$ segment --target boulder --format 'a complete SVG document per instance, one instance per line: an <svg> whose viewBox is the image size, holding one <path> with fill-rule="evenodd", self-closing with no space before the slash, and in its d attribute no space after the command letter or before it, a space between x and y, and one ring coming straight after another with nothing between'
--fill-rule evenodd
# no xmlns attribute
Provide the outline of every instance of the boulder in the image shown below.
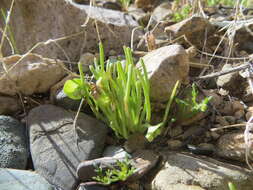
<svg viewBox="0 0 253 190"><path fill-rule="evenodd" d="M45 58L37 54L30 53L24 56L16 55L11 56L3 58L3 63L6 68L10 72L6 73L0 69L1 74L0 77L0 93L7 95L14 95L18 93L21 93L25 95L31 95L35 93L44 93L48 91L53 85L63 78L66 73L63 67L63 63L59 61L51 59Z"/></svg>
<svg viewBox="0 0 253 190"><path fill-rule="evenodd" d="M205 47L211 47L216 44L218 44L219 41L213 37L213 34L215 27L210 24L208 20L204 18L199 16L193 15L193 16L184 20L180 22L166 27L165 31L170 39L172 38L174 39L180 37L185 36L188 41L199 49L203 49L203 44L205 44ZM213 39L211 41L211 35Z"/></svg>
<svg viewBox="0 0 253 190"><path fill-rule="evenodd" d="M236 132L238 133L233 133L225 134L219 138L218 142L217 143L216 154L221 157L231 160L237 160L243 162L245 161L245 147L246 149L244 138L244 133L242 132ZM253 140L253 134L250 134L250 138L252 142ZM253 151L251 148L251 155L253 155Z"/></svg>
<svg viewBox="0 0 253 190"><path fill-rule="evenodd" d="M67 111L61 108L51 105L43 105L31 110L28 116L28 124L30 131L30 146L32 158L35 170L44 177L51 183L65 190L75 190L78 181L76 174L76 169L79 163L84 160L93 159L101 156L105 140L107 128L101 123L95 119L81 112L78 118L77 123L78 147L76 143L76 133L72 123L76 113Z"/></svg>
<svg viewBox="0 0 253 190"><path fill-rule="evenodd" d="M151 101L162 102L168 101L170 95L177 81L181 82L186 83L188 79L189 66L189 62L188 55L184 49L181 45L171 45L169 46L165 46L148 53L148 54L143 57L143 60L147 70L150 81L150 85L151 91L150 90Z"/></svg>
<svg viewBox="0 0 253 190"><path fill-rule="evenodd" d="M248 170L235 166L217 161L213 159L205 157L200 157L194 156L187 154L171 152L164 152L163 155L164 162L163 163L160 170L156 173L154 178L151 183L151 189L154 190L219 190L227 190L229 181L236 185L237 189L251 190L253 185L253 177L252 173Z"/></svg>
<svg viewBox="0 0 253 190"><path fill-rule="evenodd" d="M28 190L32 189L37 190L54 190L54 187L48 183L45 179L38 174L37 173L25 170L6 169L0 168L0 189L3 190Z"/></svg>
<svg viewBox="0 0 253 190"><path fill-rule="evenodd" d="M17 120L11 117L7 116L0 116L0 164L0 168L6 168L25 169L26 167L28 155L27 145L27 141L25 133L25 129L23 125ZM0 179L1 181L1 176Z"/></svg>
<svg viewBox="0 0 253 190"><path fill-rule="evenodd" d="M122 45L130 46L131 34L132 29L139 25L128 14L118 11L78 4L69 0L19 0L15 2L11 18L10 28L11 28L17 49L22 54L30 50L32 46L39 42L45 42L51 39L64 38L61 40L57 41L58 46L54 43L48 43L35 49L34 52L38 53L46 57L67 60L67 56L72 60L78 61L81 53L86 52L97 52L98 49L99 35L104 45L106 53L113 49L118 52L123 52ZM1 0L0 9L6 10L9 9L11 1L7 0ZM10 53L6 45L4 50L4 55L9 55ZM98 35L95 25L95 21L96 19L99 33ZM140 33L135 32L136 40ZM3 28L3 24L0 20L0 27Z"/></svg>

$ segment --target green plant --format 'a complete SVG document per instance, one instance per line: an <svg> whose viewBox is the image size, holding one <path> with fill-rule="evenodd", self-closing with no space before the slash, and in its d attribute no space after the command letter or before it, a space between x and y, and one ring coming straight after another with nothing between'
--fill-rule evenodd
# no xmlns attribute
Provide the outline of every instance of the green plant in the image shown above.
<svg viewBox="0 0 253 190"><path fill-rule="evenodd" d="M213 97L207 97L203 99L200 103L197 102L198 92L195 84L192 84L191 88L186 90L186 96L187 96L184 100L177 98L175 100L179 107L178 114L178 115L180 115L175 118L179 120L180 116L184 118L180 120L183 120L188 119L193 117L200 112L204 112L206 111L208 106L207 105L211 99Z"/></svg>
<svg viewBox="0 0 253 190"><path fill-rule="evenodd" d="M179 22L183 20L188 17L189 17L189 16L192 11L192 6L188 4L183 5L180 9L178 9L172 16L172 20L175 22Z"/></svg>
<svg viewBox="0 0 253 190"><path fill-rule="evenodd" d="M237 190L236 186L231 182L228 183L229 190Z"/></svg>
<svg viewBox="0 0 253 190"><path fill-rule="evenodd" d="M235 5L236 1L234 0L208 0L206 1L208 6L214 6L218 5L231 6L233 7ZM248 6L249 1L247 0L240 0L241 4L246 7Z"/></svg>
<svg viewBox="0 0 253 190"><path fill-rule="evenodd" d="M121 5L123 9L123 10L127 10L129 6L132 1L133 0L118 0Z"/></svg>
<svg viewBox="0 0 253 190"><path fill-rule="evenodd" d="M14 52L12 53L16 53L18 54L19 52L16 45L13 32L12 31L10 27L7 22L7 16L4 10L2 9L1 8L1 13L3 18L6 25L7 31L10 41L9 40L11 47L12 45Z"/></svg>
<svg viewBox="0 0 253 190"><path fill-rule="evenodd" d="M129 160L127 159L123 161L120 161L118 160L115 167L111 166L111 168L104 171L102 167L98 167L98 165L95 170L97 174L97 176L95 177L93 177L93 179L106 185L108 185L114 182L120 181L124 181L130 176L134 173L135 169L131 164Z"/></svg>
<svg viewBox="0 0 253 190"><path fill-rule="evenodd" d="M145 66L142 60L140 60L141 69L134 66L132 54L130 48L124 47L126 62L120 61L113 63L107 62L106 67L105 64L103 47L101 43L99 46L100 52L100 56L99 61L95 61L95 65L90 67L90 69L97 83L91 83L86 80L83 73L81 64L78 64L80 74L80 78L66 81L64 87L64 91L71 99L79 99L84 98L90 106L96 117L102 120L113 129L117 137L122 137L126 139L132 134L141 133L146 133L146 137L150 142L158 135L161 133L163 127L166 123L170 107L175 96L177 87L178 87L179 83L176 84L172 94L167 105L163 122L154 126L150 126L151 111L150 100L150 85Z"/></svg>

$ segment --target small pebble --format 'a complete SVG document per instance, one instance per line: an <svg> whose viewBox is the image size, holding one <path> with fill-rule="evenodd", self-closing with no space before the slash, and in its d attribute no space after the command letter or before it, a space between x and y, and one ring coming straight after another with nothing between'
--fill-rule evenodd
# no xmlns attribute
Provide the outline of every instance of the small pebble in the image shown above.
<svg viewBox="0 0 253 190"><path fill-rule="evenodd" d="M176 150L180 148L181 146L182 148L182 143L183 145L182 141L178 140L168 140L167 142L168 148L172 150Z"/></svg>

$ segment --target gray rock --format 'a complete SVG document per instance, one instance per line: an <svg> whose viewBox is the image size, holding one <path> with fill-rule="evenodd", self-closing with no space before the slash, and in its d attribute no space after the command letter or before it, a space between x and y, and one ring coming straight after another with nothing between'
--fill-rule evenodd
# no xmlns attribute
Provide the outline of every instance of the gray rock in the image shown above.
<svg viewBox="0 0 253 190"><path fill-rule="evenodd" d="M188 78L189 66L189 62L188 55L184 49L181 45L171 45L169 46L165 46L148 53L148 54L143 57L144 62L147 70L150 81L150 86L151 90L150 93L152 101L162 102L167 101L171 93L174 86L178 80L184 83L187 82Z"/></svg>
<svg viewBox="0 0 253 190"><path fill-rule="evenodd" d="M38 174L34 172L22 170L6 169L1 168L0 171L0 189L3 190L30 190L34 189L35 190L54 190L53 186L52 186L42 177Z"/></svg>
<svg viewBox="0 0 253 190"><path fill-rule="evenodd" d="M244 138L244 133L242 132L238 132L236 133L232 133L226 134L220 137L217 143L216 153L218 156L231 160L237 160L243 162L245 161L245 147L246 149ZM253 134L250 134L250 138L252 142L253 139ZM251 148L251 153L253 156L253 151Z"/></svg>
<svg viewBox="0 0 253 190"><path fill-rule="evenodd" d="M43 105L31 110L28 116L28 125L30 129L30 143L33 162L35 170L49 181L49 182L58 186L65 190L75 189L77 184L76 169L78 165L81 161L100 157L104 145L107 128L101 123L87 115L80 113L77 122L78 148L76 145L76 138L73 126L73 119L75 116L75 112L70 112L58 107L50 105Z"/></svg>
<svg viewBox="0 0 253 190"><path fill-rule="evenodd" d="M106 53L113 49L118 52L116 53L123 52L122 45L130 46L131 34L132 29L139 25L126 13L95 7L89 7L89 5L83 5L77 4L69 0L46 0L20 0L15 2L13 9L12 16L14 18L11 22L10 27L14 35L15 43L20 53L22 54L28 51L36 43L59 38L66 37L66 39L57 42L61 47L61 48L53 43L42 46L33 51L46 57L66 60L66 54L62 52L62 48L72 60L78 61L82 49L85 52L97 52L98 48L98 36L94 22L95 18L97 21L100 39L103 41ZM6 10L9 9L11 1L7 0L2 0L1 2L0 9ZM89 21L85 27L81 27L87 20L88 15L90 17ZM4 55L9 55L10 53L6 46L4 53ZM138 30L135 34L137 40L139 34ZM0 23L0 28L4 27Z"/></svg>
<svg viewBox="0 0 253 190"><path fill-rule="evenodd" d="M89 184L89 181L88 183L84 183L80 184L78 190L109 190L109 188L107 187L96 184Z"/></svg>
<svg viewBox="0 0 253 190"><path fill-rule="evenodd" d="M129 15L131 15L140 25L145 26L148 24L150 17L151 16L150 13L146 13L140 8L138 8L132 5L130 5L130 7L128 9Z"/></svg>
<svg viewBox="0 0 253 190"><path fill-rule="evenodd" d="M240 98L241 98L242 94L243 94L245 89L245 85L243 84L247 83L247 79L244 78L240 76L238 72L234 72L232 73L231 73L218 77L217 82L216 82L218 86L228 91L229 91L230 95ZM233 68L233 65L229 64L225 64L222 68L221 71L225 71L229 69Z"/></svg>
<svg viewBox="0 0 253 190"><path fill-rule="evenodd" d="M30 95L34 93L44 93L48 91L55 84L63 78L66 72L63 68L63 63L58 60L58 61L52 59L48 59L36 54L31 53L24 56L23 57L19 55L15 55L8 57L3 58L3 63L6 68L12 70L7 74L2 74L2 77L0 81L0 93L8 95L14 95L18 93L21 93L25 95ZM15 67L12 66L15 65Z"/></svg>
<svg viewBox="0 0 253 190"><path fill-rule="evenodd" d="M172 10L172 6L171 2L165 2L161 4L155 8L152 14L153 17L157 22L165 20L168 16L172 15L173 11Z"/></svg>
<svg viewBox="0 0 253 190"><path fill-rule="evenodd" d="M119 158L123 158L130 157L130 156L123 148L118 146L112 146L114 145L110 146L106 147L106 148L103 154L103 157L108 157Z"/></svg>
<svg viewBox="0 0 253 190"><path fill-rule="evenodd" d="M21 109L21 105L19 100L17 98L6 96L0 96L0 114L12 114Z"/></svg>
<svg viewBox="0 0 253 190"><path fill-rule="evenodd" d="M253 185L253 177L252 173L248 170L235 166L217 161L213 159L204 157L204 158L193 156L186 154L171 152L163 152L164 161L162 167L155 176L151 183L152 190L213 190L228 190L228 181L232 182L236 185L238 189L251 190Z"/></svg>
<svg viewBox="0 0 253 190"><path fill-rule="evenodd" d="M27 161L28 156L27 149L25 130L24 126L17 120L11 117L7 116L0 116L0 168L10 168L21 169L25 169Z"/></svg>
<svg viewBox="0 0 253 190"><path fill-rule="evenodd" d="M204 43L207 43L206 47L211 47L217 43L219 42L213 38L212 41L210 37L214 38L213 35L214 30L214 26L211 25L207 19L194 15L193 16L173 25L168 26L164 29L170 39L171 39L171 37L174 39L181 36L185 36L186 38L190 43L198 48L202 48Z"/></svg>
<svg viewBox="0 0 253 190"><path fill-rule="evenodd" d="M80 101L78 100L74 100L70 98L65 94L63 90L60 90L56 95L56 97L54 99L56 105L66 109L74 110L74 111L78 110L80 103Z"/></svg>

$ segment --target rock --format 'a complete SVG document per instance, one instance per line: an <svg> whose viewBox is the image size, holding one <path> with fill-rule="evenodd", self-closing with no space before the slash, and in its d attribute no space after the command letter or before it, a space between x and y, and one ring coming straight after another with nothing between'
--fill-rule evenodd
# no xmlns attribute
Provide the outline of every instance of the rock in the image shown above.
<svg viewBox="0 0 253 190"><path fill-rule="evenodd" d="M10 168L21 169L25 169L27 162L28 155L27 144L24 126L17 120L11 117L7 116L0 116L0 164L0 168Z"/></svg>
<svg viewBox="0 0 253 190"><path fill-rule="evenodd" d="M176 150L182 147L183 144L182 141L178 140L168 140L167 143L169 149L172 150Z"/></svg>
<svg viewBox="0 0 253 190"><path fill-rule="evenodd" d="M216 147L212 144L208 143L202 143L197 146L202 149L207 151L214 152L215 148Z"/></svg>
<svg viewBox="0 0 253 190"><path fill-rule="evenodd" d="M214 29L214 27L210 24L208 20L198 16L195 15L191 17L173 25L168 26L165 28L165 32L166 32L169 38L174 38L174 39L184 35L191 44L195 46L199 49L203 48L203 43L204 45L206 41L208 43L206 47L210 47L217 43L216 42L215 40L209 41L208 38L213 35Z"/></svg>
<svg viewBox="0 0 253 190"><path fill-rule="evenodd" d="M133 154L132 159L133 165L136 169L133 175L128 178L127 180L128 182L135 181L139 179L149 172L151 169L155 167L158 162L160 157L157 153L152 150L138 150Z"/></svg>
<svg viewBox="0 0 253 190"><path fill-rule="evenodd" d="M109 188L105 186L100 185L95 183L88 182L86 183L81 183L79 186L78 190L109 190Z"/></svg>
<svg viewBox="0 0 253 190"><path fill-rule="evenodd" d="M245 161L245 150L244 133L242 132L236 132L238 133L233 133L225 134L219 138L219 139L217 143L216 154L221 157L232 160L237 160L243 162ZM253 134L250 134L250 138L252 142L253 139ZM253 154L253 150L251 150L251 154Z"/></svg>
<svg viewBox="0 0 253 190"><path fill-rule="evenodd" d="M221 125L221 126L225 126L229 125L229 122L222 116L216 116L215 122Z"/></svg>
<svg viewBox="0 0 253 190"><path fill-rule="evenodd" d="M83 66L83 72L87 73L88 72L90 71L89 66L94 64L94 59L96 58L94 54L87 52L85 53L80 56L79 63L81 63Z"/></svg>
<svg viewBox="0 0 253 190"><path fill-rule="evenodd" d="M139 25L126 13L85 5L77 4L69 0L46 0L18 0L13 7L12 17L10 25L17 48L21 54L25 53L35 44L39 42L47 41L50 39L66 38L65 40L57 41L61 47L60 49L55 43L49 43L34 50L34 52L38 53L46 57L66 60L66 55L62 50L62 48L70 59L77 62L81 52L88 52L97 53L99 38L94 24L95 18L97 21L99 35L104 44L106 54L112 49L118 52L116 53L123 52L122 45L130 46L131 36L132 29ZM8 0L2 0L1 2L0 9L8 10L11 2ZM141 33L136 30L134 41L136 41ZM9 55L11 51L7 51L7 45L4 52L4 55ZM90 22L86 23L88 15ZM88 24L83 27L81 26L84 24ZM0 25L1 29L4 25Z"/></svg>
<svg viewBox="0 0 253 190"><path fill-rule="evenodd" d="M108 1L103 1L102 3L102 7L108 9L120 11L122 10L121 4L119 2L115 1L110 1L106 0Z"/></svg>
<svg viewBox="0 0 253 190"><path fill-rule="evenodd" d="M178 80L184 83L188 82L187 81L189 69L189 62L187 53L181 45L172 45L168 46L165 46L148 53L148 54L143 57L144 63L146 67L150 81L150 89L151 87L150 96L153 101L162 102L168 101L170 95L174 86Z"/></svg>
<svg viewBox="0 0 253 190"><path fill-rule="evenodd" d="M54 187L49 184L45 179L38 174L34 172L24 170L6 169L0 168L0 189L3 190L28 190L32 189L37 190L54 190Z"/></svg>
<svg viewBox="0 0 253 190"><path fill-rule="evenodd" d="M172 13L172 6L170 2L165 2L161 4L155 8L152 14L154 20L158 21L156 22L164 21L168 16L172 15L173 11Z"/></svg>
<svg viewBox="0 0 253 190"><path fill-rule="evenodd" d="M146 9L150 9L156 2L156 0L135 0L135 5L139 8Z"/></svg>
<svg viewBox="0 0 253 190"><path fill-rule="evenodd" d="M240 76L238 72L234 72L225 75L219 76L217 80L217 85L222 88L228 91L229 91L230 95L234 96L235 97L241 98L242 95L245 89L245 85L244 84L246 81L247 80ZM233 65L229 64L225 64L222 68L221 71L225 71L230 69L233 68Z"/></svg>
<svg viewBox="0 0 253 190"><path fill-rule="evenodd" d="M149 142L148 141L144 135L142 134L134 134L130 136L126 142L125 141L124 147L127 152L132 153L137 150L144 149L145 149Z"/></svg>
<svg viewBox="0 0 253 190"><path fill-rule="evenodd" d="M37 54L31 54L33 53L23 56L15 55L9 57L3 58L3 63L7 70L10 69L12 70L7 74L2 74L0 81L0 93L2 94L9 95L13 96L19 92L25 95L31 95L35 93L44 93L48 91L53 85L63 78L66 73L63 68L62 62L51 59L45 58Z"/></svg>
<svg viewBox="0 0 253 190"><path fill-rule="evenodd" d="M171 136L169 137L175 137L182 134L183 132L182 126L178 125L174 127L172 127L169 129L169 133L167 133Z"/></svg>
<svg viewBox="0 0 253 190"><path fill-rule="evenodd" d="M16 112L21 109L21 105L20 101L16 98L8 96L0 96L0 114L12 114Z"/></svg>
<svg viewBox="0 0 253 190"><path fill-rule="evenodd" d="M133 175L128 177L127 182L135 181L139 179L155 166L158 161L159 157L160 156L150 150L138 150L133 154L131 159L130 161L132 165L136 168ZM77 168L77 172L78 178L82 181L86 181L90 180L97 175L95 172L95 166L98 166L105 170L111 167L112 166L116 166L116 163L118 160L121 161L125 160L125 157L123 160L122 158L118 159L111 157L105 157L101 158L92 160L84 161L79 164Z"/></svg>
<svg viewBox="0 0 253 190"><path fill-rule="evenodd" d="M145 13L142 9L134 7L136 6L131 6L131 4L128 9L129 16L130 14L140 25L145 26L148 24L150 17L151 16L150 13Z"/></svg>
<svg viewBox="0 0 253 190"><path fill-rule="evenodd" d="M81 101L75 100L72 99L67 96L62 89L56 94L56 98L55 96L54 101L56 105L68 110L68 109L76 111L77 109L78 111L79 106Z"/></svg>
<svg viewBox="0 0 253 190"><path fill-rule="evenodd" d="M72 190L76 188L77 182L76 169L79 163L83 160L93 159L99 157L101 155L105 140L107 128L101 123L87 115L80 113L77 122L78 148L76 144L76 134L73 127L73 120L76 113L67 111L58 107L50 105L43 105L38 107L37 107L30 111L28 117L28 125L30 129L30 143L31 153L35 170L44 177L51 183L62 188L64 190Z"/></svg>
<svg viewBox="0 0 253 190"><path fill-rule="evenodd" d="M239 110L235 112L234 115L236 119L240 119L244 117L245 113L244 110Z"/></svg>
<svg viewBox="0 0 253 190"><path fill-rule="evenodd" d="M219 110L221 114L228 115L233 115L234 113L232 105L233 104L229 101L224 101L222 107L221 105Z"/></svg>
<svg viewBox="0 0 253 190"><path fill-rule="evenodd" d="M244 110L244 105L239 101L233 101L232 104L233 111L236 112L242 110Z"/></svg>
<svg viewBox="0 0 253 190"><path fill-rule="evenodd" d="M121 158L131 157L124 149L119 146L114 146L113 145L106 147L106 148L103 154L103 157L111 157L120 159Z"/></svg>
<svg viewBox="0 0 253 190"><path fill-rule="evenodd" d="M223 117L230 125L235 124L236 120L237 119L233 116L225 116ZM242 110L241 109L241 111L242 111Z"/></svg>
<svg viewBox="0 0 253 190"><path fill-rule="evenodd" d="M164 161L161 168L157 173L151 183L152 190L200 190L204 189L209 190L220 189L228 189L228 181L232 182L236 185L238 189L248 190L252 190L253 180L253 176L251 172L245 169L235 166L217 161L213 159L205 157L203 158L186 154L171 152L165 152L161 155L163 155Z"/></svg>

